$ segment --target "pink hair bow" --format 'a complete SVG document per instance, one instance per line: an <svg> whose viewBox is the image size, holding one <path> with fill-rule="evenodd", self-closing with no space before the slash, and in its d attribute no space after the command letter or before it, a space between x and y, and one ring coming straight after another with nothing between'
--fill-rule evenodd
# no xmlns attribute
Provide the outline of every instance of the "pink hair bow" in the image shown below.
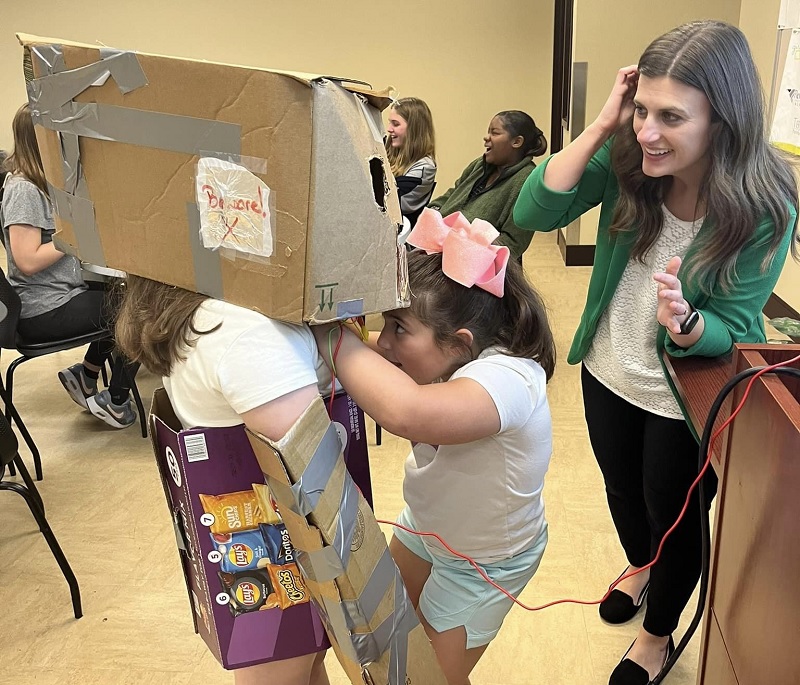
<svg viewBox="0 0 800 685"><path fill-rule="evenodd" d="M493 241L500 235L490 222L477 218L471 223L458 211L443 218L439 212L426 207L420 215L406 242L429 253L442 253L442 269L445 275L466 287L477 286L498 297L503 297L506 268L510 254L508 247L493 245Z"/></svg>

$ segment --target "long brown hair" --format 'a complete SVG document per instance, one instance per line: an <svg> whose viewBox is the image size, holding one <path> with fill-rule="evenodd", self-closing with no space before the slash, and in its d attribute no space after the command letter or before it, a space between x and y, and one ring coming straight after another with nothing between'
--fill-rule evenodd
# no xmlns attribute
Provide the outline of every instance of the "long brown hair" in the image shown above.
<svg viewBox="0 0 800 685"><path fill-rule="evenodd" d="M13 150L4 162L4 166L9 172L23 176L43 192L49 198L47 183L35 133L35 130L28 103L24 103L17 111L12 122L12 128L14 144Z"/></svg>
<svg viewBox="0 0 800 685"><path fill-rule="evenodd" d="M186 290L148 279L131 275L126 279L116 320L115 337L117 346L130 360L139 362L158 375L169 376L175 364L185 359L185 348L193 346L199 336L216 330L218 326L208 331L198 331L193 324L193 318L198 308L209 296Z"/></svg>
<svg viewBox="0 0 800 685"><path fill-rule="evenodd" d="M753 236L759 222L767 215L775 222L769 252L761 269L766 270L773 259L790 222L789 205L798 207L798 194L792 167L786 156L768 143L764 118L764 102L759 77L746 39L738 28L719 21L699 21L682 25L653 41L639 60L639 73L650 78L666 77L704 92L711 106L713 126L708 154L711 161L707 175L700 187L698 203L705 203L705 224L714 230L699 233L699 248L688 269L687 278L707 293L718 282L723 291L730 288L735 275L735 263L740 250ZM641 261L656 241L663 227L662 205L671 178L650 178L642 172L642 150L629 120L618 130L612 146L612 166L618 180L620 191L611 226L612 235L633 231L636 235L631 255Z"/></svg>
<svg viewBox="0 0 800 685"><path fill-rule="evenodd" d="M399 148L391 147L391 141L387 138L385 145L388 159L394 176L401 176L416 162L425 157L429 157L435 161L435 133L431 111L424 100L414 97L397 99L390 108L406 121L407 127L403 146Z"/></svg>
<svg viewBox="0 0 800 685"><path fill-rule="evenodd" d="M415 249L408 254L408 266L412 314L433 331L435 340L440 347L464 348L464 341L454 333L463 327L473 334L473 349L465 349L465 361L474 358L484 350L494 346L502 348L511 356L534 359L544 368L548 381L555 370L556 349L545 306L541 298L524 276L522 268L516 260L510 259L507 266L504 293L502 299L477 287L468 288L451 279L442 272L442 254L426 254L423 250Z"/></svg>

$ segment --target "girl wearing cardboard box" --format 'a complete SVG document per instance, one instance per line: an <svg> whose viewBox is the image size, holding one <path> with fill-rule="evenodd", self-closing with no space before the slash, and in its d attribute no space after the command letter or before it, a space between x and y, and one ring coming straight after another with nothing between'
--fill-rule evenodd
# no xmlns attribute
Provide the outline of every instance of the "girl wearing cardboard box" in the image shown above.
<svg viewBox="0 0 800 685"><path fill-rule="evenodd" d="M164 386L176 415L184 428L236 426L241 424L273 440L280 440L320 391L329 386L330 376L317 351L315 340L308 327L288 324L270 319L257 312L152 280L131 276L128 280L116 324L117 342L127 355L163 377ZM325 650L306 654L299 648L297 656L234 670L236 685L329 685L324 663Z"/></svg>

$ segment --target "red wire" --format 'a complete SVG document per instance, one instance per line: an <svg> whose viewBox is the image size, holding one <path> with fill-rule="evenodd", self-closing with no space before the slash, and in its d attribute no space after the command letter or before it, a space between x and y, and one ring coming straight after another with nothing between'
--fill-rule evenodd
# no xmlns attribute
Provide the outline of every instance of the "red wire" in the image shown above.
<svg viewBox="0 0 800 685"><path fill-rule="evenodd" d="M779 363L764 367L750 379L740 402L730 416L711 437L705 463L689 489L684 505L676 521L663 537L660 543L654 558L650 563L633 572L623 575L612 584L602 598L594 601L570 599L563 599L552 601L542 605L532 607L523 603L489 577L481 567L471 558L454 550L437 533L415 531L394 522L379 519L378 523L392 525L414 535L434 537L451 553L458 557L467 561L474 567L484 580L507 596L513 602L528 611L538 611L556 605L564 603L570 603L582 605L594 605L599 604L605 600L621 581L634 576L652 567L659 559L665 542L682 520L688 508L692 493L708 469L713 453L713 447L717 438L739 413L748 397L752 386L759 377L775 369L800 361L800 354L793 358Z"/></svg>

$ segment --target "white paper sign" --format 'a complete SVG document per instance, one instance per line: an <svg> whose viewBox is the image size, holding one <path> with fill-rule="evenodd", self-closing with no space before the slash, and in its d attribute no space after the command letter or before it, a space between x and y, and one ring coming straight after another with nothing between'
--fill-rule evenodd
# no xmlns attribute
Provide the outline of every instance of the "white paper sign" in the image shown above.
<svg viewBox="0 0 800 685"><path fill-rule="evenodd" d="M269 257L273 252L272 220L270 209L270 188L260 179L244 167L227 161L205 156L198 161L196 180L196 195L200 218L202 246L214 250L226 248L245 254Z"/></svg>

